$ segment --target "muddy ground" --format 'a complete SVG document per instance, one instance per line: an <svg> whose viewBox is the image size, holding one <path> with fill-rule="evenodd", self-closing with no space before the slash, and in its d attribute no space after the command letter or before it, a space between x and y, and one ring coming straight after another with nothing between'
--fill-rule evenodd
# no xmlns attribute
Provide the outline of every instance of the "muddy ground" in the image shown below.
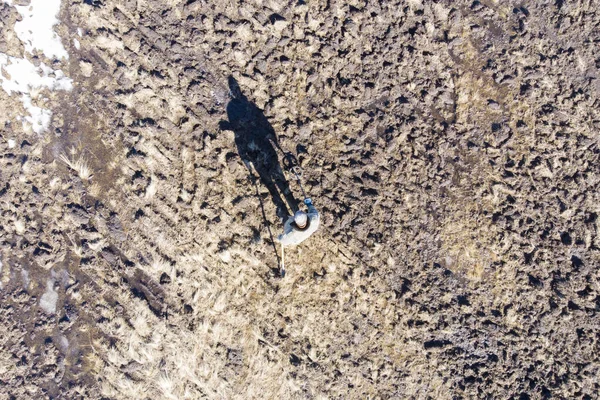
<svg viewBox="0 0 600 400"><path fill-rule="evenodd" d="M600 10L596 1L343 1L63 0L56 30L69 54L69 60L45 60L74 80L72 91L47 94L53 120L49 131L36 135L16 118L24 113L17 97L0 90L0 384L0 399L405 399L594 399L599 395L600 287L598 236L600 145ZM285 253L286 275L281 277L272 237L282 230L281 216L298 206L302 192L283 162L282 150L296 155L303 170L303 183L323 217L320 231L306 243ZM0 52L18 54L22 45L10 30L19 16L11 5L0 2ZM231 82L238 84L241 103L232 103ZM27 56L38 63L45 56Z"/></svg>

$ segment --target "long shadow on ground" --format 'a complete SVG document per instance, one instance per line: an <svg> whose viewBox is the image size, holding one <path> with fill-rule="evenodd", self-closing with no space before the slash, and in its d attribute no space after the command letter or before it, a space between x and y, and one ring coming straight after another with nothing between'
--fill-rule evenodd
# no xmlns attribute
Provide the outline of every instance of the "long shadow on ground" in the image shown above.
<svg viewBox="0 0 600 400"><path fill-rule="evenodd" d="M227 106L228 121L220 121L220 129L233 131L235 135L235 142L240 156L248 170L250 178L255 187L257 196L261 204L262 215L270 237L279 266L281 266L281 260L279 256L266 214L264 205L259 193L259 189L254 171L259 175L261 183L266 186L277 209L277 216L284 221L292 214L298 210L298 203L292 193L279 161L277 151L284 153L279 145L275 131L262 111L243 94L236 80L231 75L228 79L231 99ZM284 272L282 268L280 272L283 276Z"/></svg>
<svg viewBox="0 0 600 400"><path fill-rule="evenodd" d="M227 106L228 121L221 121L220 126L222 130L232 130L235 134L235 141L239 155L248 169L250 175L253 176L253 169L259 176L261 181L268 189L276 207L278 217L284 219L298 210L298 203L291 191L278 159L277 149L283 152L280 147L274 130L261 109L247 99L241 91L237 82L233 77L228 77L231 99Z"/></svg>

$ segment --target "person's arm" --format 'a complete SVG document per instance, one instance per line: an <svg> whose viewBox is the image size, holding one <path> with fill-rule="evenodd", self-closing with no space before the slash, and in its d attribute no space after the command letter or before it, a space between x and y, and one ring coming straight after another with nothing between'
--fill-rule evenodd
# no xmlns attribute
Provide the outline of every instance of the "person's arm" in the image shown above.
<svg viewBox="0 0 600 400"><path fill-rule="evenodd" d="M306 198L304 201L305 204L308 208L308 214L318 214L318 212L316 208L314 206L311 199L310 198Z"/></svg>

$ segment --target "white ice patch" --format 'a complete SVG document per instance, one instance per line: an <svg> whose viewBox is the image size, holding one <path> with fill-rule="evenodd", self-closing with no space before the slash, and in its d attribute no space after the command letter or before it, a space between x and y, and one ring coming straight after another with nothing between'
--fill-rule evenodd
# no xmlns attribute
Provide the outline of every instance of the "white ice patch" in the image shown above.
<svg viewBox="0 0 600 400"><path fill-rule="evenodd" d="M24 108L28 111L30 115L25 117L24 120L30 123L33 131L39 134L47 130L50 124L52 114L50 110L35 106L33 104L30 96L24 94L21 98Z"/></svg>
<svg viewBox="0 0 600 400"><path fill-rule="evenodd" d="M28 123L33 131L40 134L48 129L51 121L52 114L50 110L41 107L36 104L38 99L44 99L40 94L41 89L70 91L73 87L73 81L60 70L55 70L42 63L37 67L27 59L9 56L0 52L0 83L4 91L11 95L15 92L20 94L20 99L29 116L17 117L23 124L25 128ZM61 58L68 59L68 55L58 36L53 29L54 25L60 23L56 17L60 10L61 0L32 0L29 6L14 5L15 9L21 14L22 20L15 23L15 32L24 45L27 52L31 53L36 49L41 51L48 59ZM12 4L12 0L0 0L5 3Z"/></svg>
<svg viewBox="0 0 600 400"><path fill-rule="evenodd" d="M51 59L55 57L59 59L63 58L68 59L68 54L59 37L54 30L53 27L59 23L57 16L60 12L61 0L31 0L30 6L21 6L15 5L16 9L22 17L23 20L15 23L15 32L24 45L26 50L31 53L36 49L42 51L47 58Z"/></svg>
<svg viewBox="0 0 600 400"><path fill-rule="evenodd" d="M67 351L69 346L69 342L67 338L64 336L60 336L59 339L59 345L62 351L65 352Z"/></svg>
<svg viewBox="0 0 600 400"><path fill-rule="evenodd" d="M73 87L72 80L66 77L61 70L54 70L42 63L37 67L27 59L13 57L0 53L0 83L3 89L10 95L14 92L21 94L21 101L29 116L25 116L25 121L30 123L33 131L39 134L48 129L52 115L51 111L37 106L33 104L32 99L40 98L39 89L59 90L70 91Z"/></svg>
<svg viewBox="0 0 600 400"><path fill-rule="evenodd" d="M51 279L47 279L47 287L45 293L41 296L40 301L40 307L45 311L50 314L56 313L56 305L58 298L58 294L54 288L54 281Z"/></svg>
<svg viewBox="0 0 600 400"><path fill-rule="evenodd" d="M22 268L21 272L23 284L26 289L29 287L30 279L29 273L27 270L23 269Z"/></svg>
<svg viewBox="0 0 600 400"><path fill-rule="evenodd" d="M80 43L78 39L74 38L73 41L73 43L76 49L79 50L80 48Z"/></svg>
<svg viewBox="0 0 600 400"><path fill-rule="evenodd" d="M24 93L29 93L35 89L46 88L53 90L71 90L73 86L70 78L65 77L64 73L60 70L53 70L41 62L39 68L28 60L9 56L0 52L0 68L10 76L10 78L5 77L4 74L0 74L0 80L3 88L10 96L13 92Z"/></svg>
<svg viewBox="0 0 600 400"><path fill-rule="evenodd" d="M12 149L13 148L16 146L16 141L13 139L8 139L7 144L8 142L8 148Z"/></svg>

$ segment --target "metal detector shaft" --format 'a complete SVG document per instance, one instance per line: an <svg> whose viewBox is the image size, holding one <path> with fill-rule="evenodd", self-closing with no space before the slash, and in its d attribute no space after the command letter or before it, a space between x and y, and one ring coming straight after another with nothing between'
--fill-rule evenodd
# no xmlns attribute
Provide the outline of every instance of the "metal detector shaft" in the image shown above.
<svg viewBox="0 0 600 400"><path fill-rule="evenodd" d="M297 180L299 186L302 192L305 199L308 198L303 188L300 177L296 170L298 167L294 166L296 167L292 167L291 169L295 176Z"/></svg>
<svg viewBox="0 0 600 400"><path fill-rule="evenodd" d="M284 166L293 172L296 178L296 179L305 199L309 198L308 197L302 185L301 178L302 173L298 164L293 155L289 152L284 151L276 140L269 139L276 149L277 148L283 155L284 159ZM287 160L287 165L285 162Z"/></svg>

